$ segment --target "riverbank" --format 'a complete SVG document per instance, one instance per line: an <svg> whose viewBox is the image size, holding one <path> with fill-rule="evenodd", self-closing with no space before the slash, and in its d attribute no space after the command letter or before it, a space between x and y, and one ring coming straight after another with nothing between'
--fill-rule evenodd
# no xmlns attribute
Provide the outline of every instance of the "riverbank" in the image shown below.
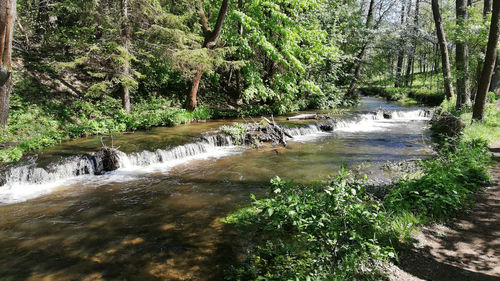
<svg viewBox="0 0 500 281"><path fill-rule="evenodd" d="M430 223L448 221L472 207L477 194L490 182L491 177L486 169L490 162L486 140L495 140L498 136L494 133L483 134L498 126L499 112L491 104L486 122L467 126L461 141L441 145L437 159L423 161L421 173L401 180L387 188L385 196L378 198L371 196L364 184L352 179L348 172L321 184L313 185L296 185L280 179L275 179L266 198L257 200L249 207L239 210L227 218L225 222L233 224L239 229L250 235L251 242L246 259L227 272L230 280L255 280L262 277L271 280L293 279L340 280L353 279L378 280L386 274L386 265L398 260L403 264L412 264L411 258L405 255L408 249L412 249L415 233L424 233ZM468 113L453 112L467 122ZM483 203L479 200L475 208L481 208ZM479 135L483 135L483 140L475 139ZM448 110L445 103L441 111ZM432 273L432 268L422 268ZM486 247L495 247L490 242ZM469 279L474 280L491 280L487 279Z"/></svg>
<svg viewBox="0 0 500 281"><path fill-rule="evenodd" d="M402 88L388 87L373 86L369 87L363 87L359 89L363 95L372 96L377 96L382 97L389 101L400 102L404 104L413 104L418 103L430 106L438 106L443 102L445 97L443 92L438 90L433 90L422 88Z"/></svg>
<svg viewBox="0 0 500 281"><path fill-rule="evenodd" d="M435 224L427 225L414 235L413 247L401 253L399 265L390 267L390 280L397 281L441 280L448 279L459 281L489 281L498 280L500 276L500 264L498 260L500 242L498 238L500 231L500 140L498 134L498 117L500 110L500 103L496 104L496 121L493 114L493 104L488 108L489 116L483 124L472 124L466 128L465 137L470 138L479 134L488 139L491 143L489 149L493 156L494 165L488 169L493 179L493 184L487 187L477 195L477 201L475 205L469 212L462 214L455 219L446 224ZM467 120L468 115L462 114L461 118Z"/></svg>
<svg viewBox="0 0 500 281"><path fill-rule="evenodd" d="M96 135L108 135L121 132L131 132L163 126L172 126L194 122L202 122L215 119L268 115L276 113L276 108L268 105L243 105L238 108L231 107L223 108L200 106L193 111L184 110L179 104L172 104L171 100L161 97L151 96L146 100L142 100L134 103L130 114L126 114L122 108L120 99L108 97L102 100L90 102L81 100L61 99L53 98L34 101L29 98L18 95L12 95L9 124L6 130L0 130L0 164L18 161L23 155L45 148L52 147L64 141ZM344 105L353 105L348 100Z"/></svg>
<svg viewBox="0 0 500 281"><path fill-rule="evenodd" d="M119 100L111 98L106 99L100 102L93 103L82 101L77 101L70 104L63 102L59 103L53 100L46 100L35 103L29 100L13 96L10 110L9 125L0 135L0 163L17 161L25 154L44 148L55 146L63 141L94 135L108 135L113 133L146 129L157 126L168 126L200 120L207 120L213 116L213 111L205 107L200 107L193 111L188 111L172 105L170 101L162 98L151 97L150 100L145 100L135 104L131 113L127 115L121 108L121 104Z"/></svg>
<svg viewBox="0 0 500 281"><path fill-rule="evenodd" d="M495 164L488 170L496 183L488 187L478 195L476 204L469 212L458 217L448 224L436 224L425 226L413 236L415 240L412 248L401 253L398 265L390 268L390 280L397 281L444 280L469 281L491 281L500 279L500 264L498 260L500 241L498 237L500 230L500 142L496 142L489 147L494 156Z"/></svg>

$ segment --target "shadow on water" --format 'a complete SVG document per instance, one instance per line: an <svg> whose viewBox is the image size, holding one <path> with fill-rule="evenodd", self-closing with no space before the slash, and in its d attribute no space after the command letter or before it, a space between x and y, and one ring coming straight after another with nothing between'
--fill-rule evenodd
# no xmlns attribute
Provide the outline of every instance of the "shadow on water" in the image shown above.
<svg viewBox="0 0 500 281"><path fill-rule="evenodd" d="M3 214L15 218L20 212L23 217L14 219L1 219L2 229L0 242L1 280L222 280L223 266L236 261L236 252L232 246L237 234L219 220L237 207L249 202L248 193L264 192L258 189L248 190L248 186L265 186L266 182L246 182L242 185L214 182L200 182L193 185L214 186L223 186L217 195L213 191L190 193L195 186L181 182L179 186L167 190L155 182L137 188L133 183L123 187L110 185L87 191L72 198L62 197L55 200L38 199L28 205L20 204L14 207L4 206ZM236 195L224 189L246 189L245 195ZM30 209L28 213L21 213L25 207Z"/></svg>

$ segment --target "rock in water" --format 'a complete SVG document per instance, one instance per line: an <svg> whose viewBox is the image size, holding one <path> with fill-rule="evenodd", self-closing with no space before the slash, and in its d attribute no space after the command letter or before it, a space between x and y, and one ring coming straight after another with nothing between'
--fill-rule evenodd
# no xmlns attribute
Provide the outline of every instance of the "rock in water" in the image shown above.
<svg viewBox="0 0 500 281"><path fill-rule="evenodd" d="M97 159L95 160L100 159L100 161L96 161L96 168L95 170L96 174L102 174L103 172L107 172L117 170L119 167L119 158L117 149L105 147L91 155Z"/></svg>
<svg viewBox="0 0 500 281"><path fill-rule="evenodd" d="M384 110L383 113L383 118L386 119L392 119L393 115L393 112Z"/></svg>

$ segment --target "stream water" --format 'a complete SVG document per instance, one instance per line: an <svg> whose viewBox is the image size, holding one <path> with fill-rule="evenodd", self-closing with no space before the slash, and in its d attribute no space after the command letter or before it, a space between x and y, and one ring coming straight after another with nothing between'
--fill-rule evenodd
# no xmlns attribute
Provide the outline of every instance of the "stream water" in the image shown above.
<svg viewBox="0 0 500 281"><path fill-rule="evenodd" d="M1 171L0 198L0 280L221 280L222 269L239 257L234 243L237 239L233 230L218 221L232 211L250 202L250 194L263 195L270 179L276 176L304 183L322 179L337 172L343 164L354 166L368 162L366 169L378 176L384 176L379 167L384 161L423 158L431 154L426 127L430 117L425 109L408 108L386 103L376 98L364 97L359 107L343 116L333 132L323 132L311 121L286 122L284 117L276 119L295 128L289 130L294 137L286 148L266 146L257 150L233 145L229 138L223 140L199 139L201 134L238 120L222 120L163 128L114 136L114 145L120 149L120 170L102 175L93 175L94 163L78 155L95 151L102 145L99 137L75 140L44 151L15 165L3 167ZM393 112L391 120L384 118L379 108Z"/></svg>

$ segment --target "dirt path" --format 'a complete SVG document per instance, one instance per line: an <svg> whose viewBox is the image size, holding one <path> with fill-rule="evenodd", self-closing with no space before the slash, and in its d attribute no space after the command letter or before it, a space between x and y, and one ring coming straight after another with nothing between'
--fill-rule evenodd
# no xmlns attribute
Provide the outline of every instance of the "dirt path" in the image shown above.
<svg viewBox="0 0 500 281"><path fill-rule="evenodd" d="M414 248L400 255L400 264L391 268L390 281L413 281L422 280L445 281L449 280L454 281L500 281L500 142L492 144L491 149L495 156L495 165L490 170L497 184L486 189L484 193L480 195L474 208L470 213L459 218L450 226L437 225L425 227L415 236L416 242Z"/></svg>

